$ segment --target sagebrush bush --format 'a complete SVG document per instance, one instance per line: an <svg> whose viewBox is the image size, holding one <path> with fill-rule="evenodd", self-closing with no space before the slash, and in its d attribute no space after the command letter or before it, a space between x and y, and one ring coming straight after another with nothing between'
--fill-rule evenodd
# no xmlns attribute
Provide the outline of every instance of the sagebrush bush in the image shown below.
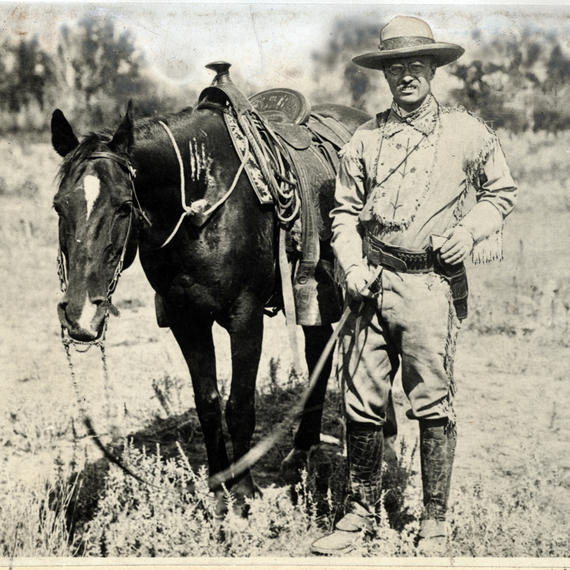
<svg viewBox="0 0 570 570"><path fill-rule="evenodd" d="M17 482L10 486L0 504L0 558L36 557L49 556L75 556L79 552L71 537L68 516L76 488L74 483L70 483L61 475L54 480L41 479L34 488L23 482Z"/></svg>
<svg viewBox="0 0 570 570"><path fill-rule="evenodd" d="M266 554L269 546L292 553L299 547L299 541L306 541L306 533L316 526L316 507L309 491L306 475L296 489L298 499L295 505L289 498L286 489L268 489L264 498L249 500L249 514L247 521L232 511L234 498L228 493L228 514L221 520L216 519L214 498L209 491L206 470L202 467L196 474L182 452L179 458L163 459L158 448L155 455L139 450L128 444L122 458L126 465L144 479L145 483L136 480L114 466L109 472L98 508L82 539L86 554L100 556L251 556Z"/></svg>
<svg viewBox="0 0 570 570"><path fill-rule="evenodd" d="M263 497L248 500L249 514L246 520L233 511L234 498L228 493L228 514L220 521L214 515L214 498L208 490L207 474L204 468L195 473L180 448L180 458L162 459L159 448L155 454L128 445L123 455L124 462L146 481L141 483L117 468L111 468L96 512L81 539L87 555L104 556L219 556L242 557L271 555L308 556L311 541L332 529L339 514L338 506L343 503L344 483L333 482L322 495L322 487L316 480L318 469L305 471L293 494L285 487L269 487ZM449 544L449 556L490 556L499 557L568 556L568 539L563 520L557 520L551 504L557 490L563 483L560 470L544 473L544 466L535 458L524 467L516 483L507 480L499 487L486 485L482 479L470 485L457 485L450 508L449 521L452 531ZM402 441L398 459L385 465L382 508L371 537L360 537L356 553L363 556L406 557L418 555L415 544L422 514L421 488L412 465L417 444L409 447Z"/></svg>

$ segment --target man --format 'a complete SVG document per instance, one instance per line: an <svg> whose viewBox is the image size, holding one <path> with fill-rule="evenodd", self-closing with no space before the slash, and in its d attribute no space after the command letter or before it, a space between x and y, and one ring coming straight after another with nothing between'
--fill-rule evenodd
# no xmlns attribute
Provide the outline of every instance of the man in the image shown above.
<svg viewBox="0 0 570 570"><path fill-rule="evenodd" d="M484 123L463 110L441 107L431 93L431 81L438 67L456 60L465 51L460 46L435 41L428 23L413 17L396 17L382 29L379 50L353 58L355 64L383 71L393 96L392 107L361 127L343 149L335 194L336 206L333 212L333 248L344 276L348 295L360 304L360 309L353 311L342 340L349 475L349 509L331 534L313 542L312 552L332 554L350 551L357 537L370 529L381 497L382 431L390 386L401 362L403 387L412 408L406 414L419 422L424 511L418 546L423 554L444 554L447 541L445 520L456 441L453 367L456 335L467 310L467 284L463 262L471 255L474 262L491 261L502 257L501 232L504 218L512 211L517 193L497 137Z"/></svg>

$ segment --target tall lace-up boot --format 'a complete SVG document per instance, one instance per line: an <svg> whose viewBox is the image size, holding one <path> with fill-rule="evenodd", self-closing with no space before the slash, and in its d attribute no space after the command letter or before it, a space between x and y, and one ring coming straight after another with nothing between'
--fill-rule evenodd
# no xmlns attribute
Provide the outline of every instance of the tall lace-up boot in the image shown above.
<svg viewBox="0 0 570 570"><path fill-rule="evenodd" d="M446 516L450 489L451 477L456 445L456 431L455 426L449 423L446 418L436 420L420 420L420 448L424 506L425 509L419 536L418 548L421 554L428 556L441 556L447 554L447 533Z"/></svg>
<svg viewBox="0 0 570 570"><path fill-rule="evenodd" d="M349 477L348 509L344 517L337 522L333 532L315 541L310 548L313 553L334 555L346 553L353 550L357 541L363 532L371 531L373 522L381 496L381 480L383 441L383 432L381 427L370 424L349 423L347 427L347 442Z"/></svg>

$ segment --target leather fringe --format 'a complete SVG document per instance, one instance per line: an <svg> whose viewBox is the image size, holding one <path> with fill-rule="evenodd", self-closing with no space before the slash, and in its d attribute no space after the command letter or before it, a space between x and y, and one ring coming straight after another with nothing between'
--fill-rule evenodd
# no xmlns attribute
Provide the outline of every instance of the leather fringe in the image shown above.
<svg viewBox="0 0 570 570"><path fill-rule="evenodd" d="M453 404L456 392L456 385L454 371L454 365L456 353L457 339L461 324L457 317L451 294L449 290L448 297L449 306L448 321L448 328L444 354L443 365L449 381L449 385L447 398L442 403L448 419L448 429L455 429L456 421L456 416Z"/></svg>
<svg viewBox="0 0 570 570"><path fill-rule="evenodd" d="M495 261L502 261L503 257L503 242L502 229L478 242L474 246L471 256L473 264L489 263Z"/></svg>

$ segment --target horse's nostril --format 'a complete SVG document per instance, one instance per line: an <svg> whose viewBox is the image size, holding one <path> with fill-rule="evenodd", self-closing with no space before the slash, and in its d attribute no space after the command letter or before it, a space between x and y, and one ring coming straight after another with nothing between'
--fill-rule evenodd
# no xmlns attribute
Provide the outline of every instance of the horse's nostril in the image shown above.
<svg viewBox="0 0 570 570"><path fill-rule="evenodd" d="M64 327L69 328L70 322L69 324L69 319L67 313L67 309L68 303L65 301L61 301L63 302L58 303L57 308L58 315L60 322Z"/></svg>

